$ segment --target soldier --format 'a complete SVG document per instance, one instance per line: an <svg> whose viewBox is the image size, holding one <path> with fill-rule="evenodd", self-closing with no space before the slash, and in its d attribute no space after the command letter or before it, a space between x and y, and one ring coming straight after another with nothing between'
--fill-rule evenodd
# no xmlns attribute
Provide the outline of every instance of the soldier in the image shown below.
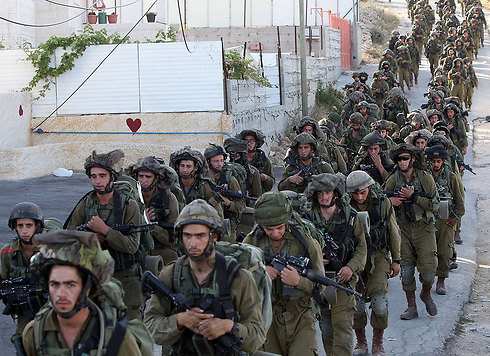
<svg viewBox="0 0 490 356"><path fill-rule="evenodd" d="M335 129L335 126L333 122L327 119L323 119L319 121L320 127L325 135L325 139L324 143L327 153L320 157L330 164L335 173L340 172L347 175L347 166L345 162L344 158L339 148L333 141Z"/></svg>
<svg viewBox="0 0 490 356"><path fill-rule="evenodd" d="M337 113L333 112L328 115L328 118L334 125L335 130L332 133L332 137L334 140L336 144L339 144L343 134L344 130L344 126L342 121L342 117Z"/></svg>
<svg viewBox="0 0 490 356"><path fill-rule="evenodd" d="M421 155L421 150L405 143L396 146L391 155L397 166L386 182L385 189L396 193L390 199L395 209L398 224L401 230L402 241L401 250L401 272L402 286L407 298L408 308L400 317L404 320L408 320L418 317L415 298L416 283L415 278L415 268L417 267L422 285L422 291L420 296L426 307L427 312L432 316L437 315L437 308L430 294L437 266L435 228L436 221L435 216L439 205L435 183L430 173L424 170L424 161ZM430 198L419 195L423 193L434 196Z"/></svg>
<svg viewBox="0 0 490 356"><path fill-rule="evenodd" d="M304 132L296 136L290 146L290 150L284 161L286 165L282 178L278 185L278 190L291 190L298 193L302 193L311 179L312 175L326 172L333 173L333 169L329 163L323 161L318 157L315 154L317 146L317 141L312 135Z"/></svg>
<svg viewBox="0 0 490 356"><path fill-rule="evenodd" d="M430 35L430 38L425 48L425 55L429 61L431 74L433 75L434 71L438 64L440 56L442 52L442 46L440 40L439 41L437 32L433 31L432 31Z"/></svg>
<svg viewBox="0 0 490 356"><path fill-rule="evenodd" d="M394 57L395 55L394 51L390 50L391 49L387 49L382 53L383 57L381 58L379 63L378 70L382 70L383 62L386 61L389 63L389 70L396 75L398 72L398 64L396 58Z"/></svg>
<svg viewBox="0 0 490 356"><path fill-rule="evenodd" d="M194 306L184 312L178 312L170 299L153 295L148 309L146 313L144 322L157 344L164 345L172 345L173 353L180 355L195 355L199 354L226 355L232 354L231 350L219 350L213 341L227 333L243 340L242 352L254 353L265 342L265 331L262 324L261 301L253 278L250 272L241 268L233 258L223 256L215 250L216 243L223 234L223 221L214 208L203 200L197 199L188 204L181 212L175 224L175 234L185 247L185 255L163 269L158 279L176 293L180 293Z"/></svg>
<svg viewBox="0 0 490 356"><path fill-rule="evenodd" d="M446 295L445 283L445 279L449 277L451 258L453 256L454 238L457 222L460 221L465 212L463 186L457 173L452 172L450 166L446 162L449 157L448 153L444 147L436 145L424 150L430 162L431 172L439 191L439 196L447 198L453 198L448 201L449 209L449 214L445 217L438 217L436 224L437 255L438 263L436 273L437 278L436 289L436 293L442 295Z"/></svg>
<svg viewBox="0 0 490 356"><path fill-rule="evenodd" d="M35 284L37 279L29 269L29 262L31 258L38 250L32 243L32 239L35 234L41 233L44 227L44 220L42 212L39 206L30 202L23 202L15 205L11 211L9 216L8 225L11 230L15 230L16 235L12 241L4 246L1 251L1 281L13 278L24 278L28 284ZM41 295L28 298L28 304L25 309L16 307L7 303L5 306L5 311L10 310L12 318L17 317L17 326L11 341L15 344L16 340L20 338L25 327L29 321L33 319L35 315L40 308L46 301Z"/></svg>
<svg viewBox="0 0 490 356"><path fill-rule="evenodd" d="M427 116L429 120L431 127L432 129L436 123L443 120L443 116L442 112L436 109L428 109L427 112Z"/></svg>
<svg viewBox="0 0 490 356"><path fill-rule="evenodd" d="M369 212L370 225L369 236L365 236L368 248L366 266L361 274L365 287L358 281L357 290L362 292L364 296L371 298L371 317L370 321L373 328L372 355L384 355L383 340L383 334L388 325L388 278L393 278L399 274L401 261L400 252L401 239L394 211L390 201L381 191L372 178L365 171L352 171L346 179L346 189L351 198L350 204L357 211L365 211ZM357 301L357 310L354 316L354 328L357 340L353 355L366 355L368 351L365 330L367 323L367 316L364 302Z"/></svg>
<svg viewBox="0 0 490 356"><path fill-rule="evenodd" d="M395 30L393 31L392 32L392 36L390 37L389 44L388 48L392 51L393 51L397 48L395 47L396 43L399 39L400 34L399 31Z"/></svg>
<svg viewBox="0 0 490 356"><path fill-rule="evenodd" d="M465 155L467 150L468 142L465 126L463 121L459 114L459 109L456 105L451 103L445 106L443 111L445 119L448 124L448 128L450 131L450 137L455 146L460 150L463 155Z"/></svg>
<svg viewBox="0 0 490 356"><path fill-rule="evenodd" d="M242 130L236 137L236 138L247 141L248 151L246 156L248 163L258 169L260 173L260 177L262 184L262 192L270 191L273 187L275 183L275 178L273 172L272 163L265 153L265 152L259 148L265 143L265 136L259 129L251 129L249 130Z"/></svg>
<svg viewBox="0 0 490 356"><path fill-rule="evenodd" d="M314 304L312 297L314 283L299 274L291 265L280 271L268 264L266 269L273 282L272 293L273 315L272 324L268 332L264 351L285 355L318 355L318 347L316 338ZM297 219L292 217L292 208L288 198L281 192L267 192L258 199L254 211L254 217L256 224L253 231L245 238L244 242L261 248L264 252L267 260L277 255L284 254L288 257L309 257L310 268L316 273L323 274L324 270L322 262L321 248L317 241L313 239L303 223Z"/></svg>
<svg viewBox="0 0 490 356"><path fill-rule="evenodd" d="M407 44L408 52L410 56L411 60L411 69L413 76L415 84L416 85L418 85L418 81L419 67L421 63L421 55L415 43L415 41L413 37L408 37L407 40ZM413 86L412 81L412 77L409 85Z"/></svg>
<svg viewBox="0 0 490 356"><path fill-rule="evenodd" d="M453 66L453 61L457 58L456 56L456 52L454 48L451 47L447 49L447 55L443 60L441 57L440 64L442 64L443 70L445 75L447 75L452 68Z"/></svg>
<svg viewBox="0 0 490 356"><path fill-rule="evenodd" d="M478 80L474 69L472 65L472 58L464 58L464 66L467 73L467 79L465 83L465 91L464 89L465 94L464 103L467 110L471 110L473 93L475 87L478 88Z"/></svg>
<svg viewBox="0 0 490 356"><path fill-rule="evenodd" d="M419 148L419 149L424 150L427 144L427 142L432 135L430 131L426 129L422 129L411 132L407 137L406 137L404 141L409 144Z"/></svg>
<svg viewBox="0 0 490 356"><path fill-rule="evenodd" d="M300 121L294 128L294 131L298 134L305 132L311 134L317 141L317 146L316 151L317 155L322 155L327 154L326 146L325 148L324 144L325 140L325 136L323 132L320 127L318 122L309 116L304 116ZM354 110L357 110L358 105L363 102L362 101L354 106Z"/></svg>
<svg viewBox="0 0 490 356"><path fill-rule="evenodd" d="M390 94L383 103L383 117L385 120L393 122L398 125L398 128L401 128L404 124L403 120L398 120L398 114L403 114L405 117L408 113L408 103L403 93L400 88L393 88L390 92Z"/></svg>
<svg viewBox="0 0 490 356"><path fill-rule="evenodd" d="M360 170L364 171L372 177L377 182L381 185L384 184L385 179L389 176L389 172L393 169L394 164L385 152L387 149L386 141L378 131L373 131L364 137L361 143L363 154L359 157L354 165L352 170Z"/></svg>
<svg viewBox="0 0 490 356"><path fill-rule="evenodd" d="M363 228L356 212L342 196L344 192L344 182L340 175L324 174L314 176L306 191L306 195L312 203L312 209L306 216L323 234L327 234L338 247L337 254L338 262L334 263L328 255L324 255L326 277L334 277L338 275L340 283L355 283L357 279L357 273L361 272L366 262L367 247ZM354 297L341 290L336 290L336 296L337 302L329 308L321 305L320 314L320 327L322 334L323 344L327 355L352 355L354 345L353 324L356 301ZM331 243L325 237L324 244Z"/></svg>
<svg viewBox="0 0 490 356"><path fill-rule="evenodd" d="M398 86L398 82L397 82L395 73L392 72L390 67L389 62L386 61L382 63L382 68L381 70L382 74L382 78L388 83L390 91L393 87Z"/></svg>
<svg viewBox="0 0 490 356"><path fill-rule="evenodd" d="M372 124L378 120L379 120L379 118L376 112L371 110L369 107L369 103L366 101L362 101L356 105L355 108L356 112L358 112L362 114L363 120L362 125L369 128ZM377 108L377 104L375 107Z"/></svg>
<svg viewBox="0 0 490 356"><path fill-rule="evenodd" d="M234 193L241 194L241 188L239 183L233 175L232 169L225 162L228 155L222 146L211 144L204 150L204 156L206 159L209 166L212 179L215 185L224 187ZM229 238L230 242L236 242L236 229L240 219L241 214L246 208L245 198L239 198L227 197L220 193L220 197L224 208L224 218L229 219L231 227L230 235L223 238ZM243 170L243 175L247 175L244 169Z"/></svg>
<svg viewBox="0 0 490 356"><path fill-rule="evenodd" d="M362 115L356 112L351 115L349 119L350 125L344 133L340 143L345 146L347 152L348 160L348 167L351 167L361 146L361 142L364 137L368 134L368 128L362 125ZM322 172L325 173L332 173L330 172Z"/></svg>
<svg viewBox="0 0 490 356"><path fill-rule="evenodd" d="M387 82L383 78L383 73L380 71L376 71L374 74L374 79L371 84L371 90L375 98L376 102L376 103L381 110L383 102L384 101L387 94L390 89L390 88Z"/></svg>
<svg viewBox="0 0 490 356"><path fill-rule="evenodd" d="M116 283L110 282L114 267L114 262L108 250L102 250L95 233L76 231L57 231L46 234L36 235L33 241L35 245L40 247L40 252L34 256L31 264L34 269L38 270L49 292L50 303L45 305L32 321L26 327L22 336L25 355L31 356L38 355L91 354L120 355L142 355L136 340L131 331L127 329L128 316L108 303L107 298L97 299L105 285L115 295L121 296L122 292ZM154 345L150 342L146 349L152 349Z"/></svg>
<svg viewBox="0 0 490 356"><path fill-rule="evenodd" d="M429 128L429 123L424 113L418 110L415 110L410 113L408 117L409 123L402 127L400 131L399 140L403 142L410 134L412 132L425 128Z"/></svg>
<svg viewBox="0 0 490 356"><path fill-rule="evenodd" d="M155 248L149 253L154 256L158 255L161 256L165 264L175 260L179 257L178 248L175 242L173 234L173 224L179 213L179 203L175 195L172 193L171 188L176 180L176 174L174 170L169 167L164 166L153 156L138 159L137 162L129 167L128 172L135 179L140 182L144 203L146 208L145 213L149 221L157 222L159 224L153 227L151 234L154 241Z"/></svg>
<svg viewBox="0 0 490 356"><path fill-rule="evenodd" d="M463 66L463 60L460 58L455 58L453 62L453 66L451 70L448 75L450 81L451 91L451 96L458 96L460 103L463 103L465 98L465 83L467 76L466 70Z"/></svg>
<svg viewBox="0 0 490 356"><path fill-rule="evenodd" d="M395 143L392 137L390 137L390 133L393 129L394 123L389 122L385 120L379 120L374 124L374 129L380 133L381 137L383 137L385 140L387 148L386 150L388 154L395 145Z"/></svg>
<svg viewBox="0 0 490 356"><path fill-rule="evenodd" d="M409 91L412 88L410 83L411 79L411 75L412 65L411 67L412 60L408 51L407 47L403 45L403 46L398 47L399 53L397 59L399 66L399 70L398 74L400 88L404 93L404 81L406 84Z"/></svg>
<svg viewBox="0 0 490 356"><path fill-rule="evenodd" d="M196 199L203 199L213 206L222 217L223 215L223 209L220 198L218 193L213 191L210 184L209 168L203 155L198 151L187 146L172 153L170 157L170 165L177 173L179 177L179 182L184 195L184 199L187 204Z"/></svg>
<svg viewBox="0 0 490 356"><path fill-rule="evenodd" d="M126 234L114 229L114 225L141 225L141 215L138 203L128 195L122 194L114 188L114 183L119 175L118 167L124 154L121 150L115 150L105 154L97 154L95 150L86 160L84 166L86 174L90 179L94 189L80 200L65 223L65 227L69 230L73 230L81 225L85 224L88 230L95 232L102 247L109 252L115 261L114 272L114 277L120 281L124 290L124 303L127 307L130 319L142 317L140 310L143 302L139 279L141 268L137 254L140 243L140 232L131 231Z"/></svg>

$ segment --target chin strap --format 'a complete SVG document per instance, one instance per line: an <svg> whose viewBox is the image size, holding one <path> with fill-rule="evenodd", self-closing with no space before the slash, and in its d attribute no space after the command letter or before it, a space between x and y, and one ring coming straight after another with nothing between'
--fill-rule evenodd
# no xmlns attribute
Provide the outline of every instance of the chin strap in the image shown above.
<svg viewBox="0 0 490 356"><path fill-rule="evenodd" d="M413 169L413 162L411 161L408 166L405 170L401 169L400 168L401 172L405 173L409 171L412 167Z"/></svg>
<svg viewBox="0 0 490 356"><path fill-rule="evenodd" d="M113 182L115 181L115 177L111 172L111 176L110 179L108 183L105 187L104 190L99 190L94 188L94 191L98 194L106 194L110 193L114 190L114 186L112 185L111 187L111 182Z"/></svg>
<svg viewBox="0 0 490 356"><path fill-rule="evenodd" d="M87 280L76 302L74 307L71 311L67 312L61 312L59 311L53 306L54 311L61 317L65 319L69 319L71 318L82 309L88 306L89 304L88 293L87 293L89 288L93 285L93 281L91 275L89 274L87 278Z"/></svg>
<svg viewBox="0 0 490 356"><path fill-rule="evenodd" d="M211 232L210 235L208 244L206 248L201 255L197 256L195 256L188 254L186 249L186 255L193 261L198 262L206 260L212 253L214 251L215 247L213 241L213 232Z"/></svg>

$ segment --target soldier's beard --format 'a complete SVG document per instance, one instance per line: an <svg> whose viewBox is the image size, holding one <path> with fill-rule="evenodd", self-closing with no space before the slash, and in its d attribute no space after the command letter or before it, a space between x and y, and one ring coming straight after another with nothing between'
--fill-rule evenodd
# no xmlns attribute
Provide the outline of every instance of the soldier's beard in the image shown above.
<svg viewBox="0 0 490 356"><path fill-rule="evenodd" d="M191 179L196 177L196 171L192 171L192 172L188 174L184 174L180 173L179 174L181 178L187 180L187 179Z"/></svg>

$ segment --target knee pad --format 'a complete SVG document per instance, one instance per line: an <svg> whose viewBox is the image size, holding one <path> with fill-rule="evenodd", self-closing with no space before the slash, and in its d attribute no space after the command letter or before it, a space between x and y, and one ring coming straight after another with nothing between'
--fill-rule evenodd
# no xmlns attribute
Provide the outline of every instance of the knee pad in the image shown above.
<svg viewBox="0 0 490 356"><path fill-rule="evenodd" d="M387 295L385 294L377 294L371 296L371 308L373 313L377 316L384 316L387 314L388 310L388 302Z"/></svg>
<svg viewBox="0 0 490 356"><path fill-rule="evenodd" d="M356 310L354 313L354 318L361 318L362 316L365 312L365 304L364 302L360 300L356 300Z"/></svg>
<svg viewBox="0 0 490 356"><path fill-rule="evenodd" d="M403 284L408 285L412 284L415 280L415 266L411 265L406 265L408 266L402 266L401 269L401 279Z"/></svg>
<svg viewBox="0 0 490 356"><path fill-rule="evenodd" d="M430 285L434 282L435 274L436 273L421 273L420 275L420 279L423 284L427 284Z"/></svg>

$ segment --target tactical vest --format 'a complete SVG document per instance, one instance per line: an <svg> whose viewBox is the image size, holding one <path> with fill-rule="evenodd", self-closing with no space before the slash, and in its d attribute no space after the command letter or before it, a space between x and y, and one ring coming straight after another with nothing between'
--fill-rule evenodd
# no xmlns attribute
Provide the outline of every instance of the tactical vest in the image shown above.
<svg viewBox="0 0 490 356"><path fill-rule="evenodd" d="M337 206L341 209L336 213L334 214L331 220L326 221L318 208L314 208L306 215L308 220L312 221L322 234L328 233L339 248L337 252L337 256L344 266L352 258L354 250L358 243L357 239L353 234L353 228L357 212L348 204L343 199L337 202ZM325 271L333 271L333 269L328 263L325 267Z"/></svg>
<svg viewBox="0 0 490 356"><path fill-rule="evenodd" d="M16 238L15 240L11 242L8 248L1 251L2 254L7 254L7 256L9 267L8 274L9 278L29 278L29 261L25 257L22 251L20 246L21 242Z"/></svg>
<svg viewBox="0 0 490 356"><path fill-rule="evenodd" d="M156 214L157 221L167 222L167 218L170 213L169 204L169 198L170 188L157 188L155 193L148 203L148 208L153 208Z"/></svg>
<svg viewBox="0 0 490 356"><path fill-rule="evenodd" d="M419 205L415 203L408 202L402 204L398 207L395 207L396 216L399 223L417 222L421 220L425 221L425 223L434 227L435 225L435 217L433 211L425 210ZM406 182L405 178L398 169L394 174L394 192L398 191L407 184L410 184L415 192L421 192L430 194L434 194L434 192L428 190L428 181L429 173L418 169L414 169L414 173L410 182Z"/></svg>
<svg viewBox="0 0 490 356"><path fill-rule="evenodd" d="M281 246L279 253L285 255L287 259L291 256L300 257L304 257L311 258L305 240L311 238L306 228L300 222L289 220L287 227L286 234L291 234L296 238L292 239L287 239L285 244ZM272 301L273 305L280 305L284 306L290 302L297 303L305 307L312 307L312 299L301 290L297 288L287 286L282 282L280 278L276 278L272 283ZM252 233L253 235L252 244L262 249L266 260L275 256L275 254L270 240L263 230L258 225ZM308 268L311 268L311 262Z"/></svg>
<svg viewBox="0 0 490 356"><path fill-rule="evenodd" d="M447 197L452 198L453 196L452 188L451 183L451 169L447 163L444 163L442 167L442 171L437 178L435 176L434 179L436 184L436 188L440 197ZM451 209L454 205L453 199L449 199L449 205Z"/></svg>
<svg viewBox="0 0 490 356"><path fill-rule="evenodd" d="M210 285L206 288L202 288L194 282L193 274L189 264L183 264L184 256L177 260L174 267L172 283L172 290L185 296L193 306L198 306L206 313L212 313L216 318L229 319L235 321L239 321L239 316L234 308L230 291L231 285L238 272L242 267L232 258L224 256L216 251L216 265ZM214 346L209 343L203 337L193 333L190 329L185 329L183 335L177 343L173 345L173 351L177 354L196 354L196 344L204 344L206 348ZM216 347L214 355L226 355L226 350L221 350ZM173 312L177 312L173 306Z"/></svg>
<svg viewBox="0 0 490 356"><path fill-rule="evenodd" d="M119 193L116 189L113 192L113 204L100 205L97 200L91 199L89 195L85 200L85 212L86 222L90 221L93 216L100 216L98 211L110 210L108 217L104 221L107 226L121 225L124 220L127 205L130 199L127 195ZM139 251L135 254L125 253L108 246L107 249L109 251L115 262L114 272L133 270L139 261Z"/></svg>
<svg viewBox="0 0 490 356"><path fill-rule="evenodd" d="M251 164L258 169L261 173L265 173L265 168L267 160L267 158L263 150L259 149L257 149L252 161Z"/></svg>
<svg viewBox="0 0 490 356"><path fill-rule="evenodd" d="M195 181L194 182L188 191L186 192L184 188L182 188L183 191L186 204L188 204L194 200L198 199L202 199L206 200L204 190L205 180L196 177Z"/></svg>
<svg viewBox="0 0 490 356"><path fill-rule="evenodd" d="M229 207L228 207L223 204L224 213L224 217L225 219L229 219L230 221L231 226L233 227L238 225L240 221L240 215L229 211ZM220 173L219 178L217 183L218 185L222 185L227 184L229 190L230 188L230 182L231 178L233 175L231 170L222 170Z"/></svg>

